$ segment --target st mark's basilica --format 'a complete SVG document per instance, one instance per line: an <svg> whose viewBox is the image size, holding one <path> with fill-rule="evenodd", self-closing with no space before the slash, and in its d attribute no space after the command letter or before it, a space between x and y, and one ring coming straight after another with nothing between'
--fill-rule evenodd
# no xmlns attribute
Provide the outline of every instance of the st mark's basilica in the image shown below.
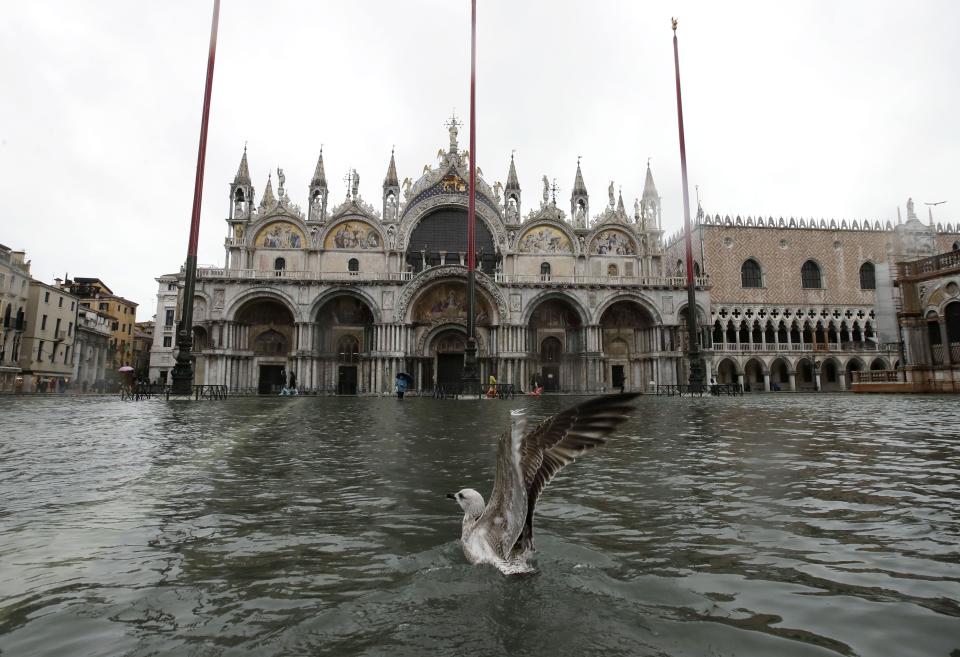
<svg viewBox="0 0 960 657"><path fill-rule="evenodd" d="M458 123L450 122L448 147L438 152L438 166L426 166L418 180L400 180L391 154L377 209L360 195L359 175L354 171L343 202L332 200L321 153L309 187L306 213L290 200L281 169L275 193L271 174L261 198L256 198L245 151L232 185L224 268L199 268L194 309L194 343L196 383L227 384L233 389L273 390L294 376L299 389L342 393L390 391L397 371L409 372L420 390L461 380L466 334L466 230L470 155L458 145ZM648 167L642 198L628 211L611 183L599 214L594 211L578 162L568 212L561 208L545 176L542 193L532 204L524 200L512 156L505 185L490 185L478 171L476 205L478 357L483 381L492 373L502 382L528 387L535 378L548 390L595 391L615 386L638 387L650 381L681 381L685 377L682 353L686 296L683 278L665 270L659 197ZM161 276L150 379L166 380L172 368L181 274Z"/></svg>

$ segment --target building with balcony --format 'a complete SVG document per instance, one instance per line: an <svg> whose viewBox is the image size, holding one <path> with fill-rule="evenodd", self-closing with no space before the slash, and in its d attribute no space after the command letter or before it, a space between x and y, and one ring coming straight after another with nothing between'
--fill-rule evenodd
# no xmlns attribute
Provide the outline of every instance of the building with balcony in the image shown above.
<svg viewBox="0 0 960 657"><path fill-rule="evenodd" d="M960 240L956 240L946 252L920 259L899 263L897 269L897 283L902 301L898 315L904 340L906 364L903 378L896 372L878 372L857 382L863 391L960 392Z"/></svg>
<svg viewBox="0 0 960 657"><path fill-rule="evenodd" d="M31 278L28 284L28 301L26 313L26 324L19 353L19 362L22 372L22 392L52 392L61 390L71 383L74 370L73 350L76 336L76 321L79 299L55 285L49 285Z"/></svg>
<svg viewBox="0 0 960 657"><path fill-rule="evenodd" d="M693 234L694 270L711 276L710 324L705 357L717 383L741 383L748 391L804 390L845 391L864 372L889 372L914 362L913 352L904 355L896 316L901 303L897 282L898 264L960 246L958 226L920 222L915 213L912 200L907 201L907 221L870 221L835 221L713 216L699 212ZM679 234L669 241L668 256L678 274L685 266L685 247ZM947 308L938 308L941 317Z"/></svg>
<svg viewBox="0 0 960 657"><path fill-rule="evenodd" d="M19 362L24 332L27 326L26 317L29 299L30 261L25 261L25 253L21 251L14 251L0 243L0 317L2 321L0 328L0 392L11 392L15 390L21 375L21 368Z"/></svg>
<svg viewBox="0 0 960 657"><path fill-rule="evenodd" d="M123 366L134 366L134 328L136 317L137 304L116 294L99 278L78 277L61 282L61 287L80 298L82 307L91 308L111 316L111 337L108 349L106 368L108 381L115 384L117 380L117 370Z"/></svg>
<svg viewBox="0 0 960 657"><path fill-rule="evenodd" d="M460 382L466 342L467 304L466 230L470 160L458 144L458 123L450 121L448 147L440 150L436 166L425 166L420 176L400 179L391 153L376 209L360 195L358 172L350 172L345 199L330 203L322 152L309 186L305 213L289 199L281 169L275 193L271 173L259 203L251 182L246 151L230 188L224 267L199 268L193 316L193 351L196 382L269 392L295 377L300 388L343 393L391 391L398 371L412 374L419 389ZM558 202L556 189L544 175L542 195L527 209L511 156L505 183L490 184L479 170L476 188L477 301L476 320L481 378L495 373L499 381L527 388L537 381L549 391L599 391L613 388L648 389L650 382L678 383L688 378L683 353L687 296L683 278L665 266L661 225L661 203L648 165L641 194L628 212L612 181L598 212L591 213L591 199L578 161L567 213ZM166 380L173 366L183 273L159 276L158 302L150 369L150 380ZM697 290L698 317L705 323L710 307L708 278L700 277Z"/></svg>

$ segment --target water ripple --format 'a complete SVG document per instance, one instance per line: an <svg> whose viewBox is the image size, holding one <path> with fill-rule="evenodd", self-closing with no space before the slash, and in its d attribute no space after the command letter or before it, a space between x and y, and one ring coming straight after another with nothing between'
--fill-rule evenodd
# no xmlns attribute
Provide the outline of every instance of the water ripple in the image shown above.
<svg viewBox="0 0 960 657"><path fill-rule="evenodd" d="M572 402L571 398L486 402L374 399L248 399L206 404L46 398L0 398L0 413L11 428L0 441L0 654L18 655L486 655L960 655L960 451L955 398L771 395L733 399L641 399L638 413L607 446L566 470L547 490L537 514L538 575L514 580L465 563L457 542L460 520L443 494L467 485L489 491L496 438L511 408L527 407L536 420Z"/></svg>

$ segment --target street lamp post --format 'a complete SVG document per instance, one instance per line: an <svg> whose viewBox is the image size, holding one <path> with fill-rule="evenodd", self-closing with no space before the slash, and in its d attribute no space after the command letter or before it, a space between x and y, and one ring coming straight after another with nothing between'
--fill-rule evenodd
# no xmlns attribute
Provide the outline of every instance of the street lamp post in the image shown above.
<svg viewBox="0 0 960 657"><path fill-rule="evenodd" d="M176 363L171 373L172 381L172 393L177 394L191 394L194 377L191 355L193 300L196 281L197 257L197 249L209 113L216 47L220 0L214 0L214 5L211 29L203 104L201 128L196 171L194 195L185 271L181 316L177 339L178 352L176 358Z"/></svg>

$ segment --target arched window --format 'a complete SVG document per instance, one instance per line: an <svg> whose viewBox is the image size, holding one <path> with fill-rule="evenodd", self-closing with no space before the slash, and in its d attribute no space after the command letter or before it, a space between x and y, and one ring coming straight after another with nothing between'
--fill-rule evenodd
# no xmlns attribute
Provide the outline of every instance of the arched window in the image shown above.
<svg viewBox="0 0 960 657"><path fill-rule="evenodd" d="M3 328L9 328L11 323L11 306L8 304L5 310L3 318Z"/></svg>
<svg viewBox="0 0 960 657"><path fill-rule="evenodd" d="M348 262L348 271L355 274L355 273L359 272L359 261L355 258L351 258Z"/></svg>
<svg viewBox="0 0 960 657"><path fill-rule="evenodd" d="M724 334L722 326L720 320L716 320L714 328L713 337L713 342L716 344L722 344L724 341Z"/></svg>
<svg viewBox="0 0 960 657"><path fill-rule="evenodd" d="M741 265L741 284L743 288L758 288L762 287L762 273L761 268L758 262L752 259L748 259Z"/></svg>
<svg viewBox="0 0 960 657"><path fill-rule="evenodd" d="M549 281L551 273L551 265L547 262L542 262L540 268L541 281Z"/></svg>
<svg viewBox="0 0 960 657"><path fill-rule="evenodd" d="M281 257L275 258L274 268L276 276L282 276L282 272L284 271L286 266L285 259Z"/></svg>
<svg viewBox="0 0 960 657"><path fill-rule="evenodd" d="M875 268L873 264L869 262L864 262L860 268L860 288L866 290L872 290L876 289Z"/></svg>
<svg viewBox="0 0 960 657"><path fill-rule="evenodd" d="M608 276L615 277L619 276L617 264L609 264L607 272Z"/></svg>
<svg viewBox="0 0 960 657"><path fill-rule="evenodd" d="M694 275L699 278L701 275L701 270L699 262L695 261L694 262Z"/></svg>
<svg viewBox="0 0 960 657"><path fill-rule="evenodd" d="M812 260L808 260L802 265L801 274L802 287L805 289L818 289L822 288L822 279L820 267Z"/></svg>

